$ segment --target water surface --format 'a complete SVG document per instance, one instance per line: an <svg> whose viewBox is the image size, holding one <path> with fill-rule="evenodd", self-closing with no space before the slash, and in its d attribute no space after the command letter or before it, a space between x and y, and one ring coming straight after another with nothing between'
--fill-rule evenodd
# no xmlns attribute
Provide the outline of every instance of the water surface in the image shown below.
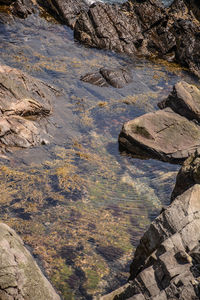
<svg viewBox="0 0 200 300"><path fill-rule="evenodd" d="M85 48L73 41L73 35L71 30L48 17L48 21L42 17L31 16L26 20L9 21L6 25L0 24L0 60L4 63L23 70L32 75L55 86L61 92L53 105L53 113L48 122L50 145L19 151L8 155L8 160L1 160L0 176L1 198L0 214L1 220L14 228L31 248L45 271L64 299L88 299L110 291L125 282L128 277L129 266L135 248L146 227L158 214L162 206L169 203L169 199L179 167L153 160L140 160L119 152L117 139L123 123L133 118L157 109L157 103L167 95L177 81L181 79L193 82L189 75L178 66L136 59L103 51ZM124 66L132 69L133 83L122 89L96 87L80 81L80 77L86 73L94 71L103 66L110 67Z"/></svg>

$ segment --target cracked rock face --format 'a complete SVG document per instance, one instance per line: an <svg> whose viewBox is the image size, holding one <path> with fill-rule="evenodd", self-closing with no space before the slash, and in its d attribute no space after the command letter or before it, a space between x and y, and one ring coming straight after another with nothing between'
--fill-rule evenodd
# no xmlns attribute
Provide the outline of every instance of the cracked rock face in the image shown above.
<svg viewBox="0 0 200 300"><path fill-rule="evenodd" d="M1 151L8 150L15 148L25 148L38 145L39 144L44 144L48 142L48 135L46 131L45 119L51 112L51 100L54 95L55 97L53 90L45 84L27 75L21 71L5 66L0 66L0 147Z"/></svg>
<svg viewBox="0 0 200 300"><path fill-rule="evenodd" d="M195 300L199 299L200 295L200 230L200 185L194 185L193 187L174 200L174 202L155 219L145 233L141 240L139 245L136 250L130 271L131 274L129 283L114 293L103 297L102 300L111 300L109 299L120 300L128 299L135 300L161 300L174 299L187 300L191 299Z"/></svg>
<svg viewBox="0 0 200 300"><path fill-rule="evenodd" d="M172 61L178 62L184 66L188 67L194 74L200 77L200 24L197 15L197 8L193 14L194 9L188 9L188 0L175 0L170 9L164 9L158 0L146 0L142 1L138 0L133 1L129 0L124 5L115 5L103 3L96 3L90 6L89 11L81 11L74 28L74 37L82 43L90 47L112 50L116 52L124 53L148 57L156 56ZM195 4L195 7L199 7L199 4Z"/></svg>
<svg viewBox="0 0 200 300"><path fill-rule="evenodd" d="M0 300L60 300L60 297L56 293L52 286L44 276L31 255L25 247L22 241L18 235L11 228L4 224L0 223L0 290Z"/></svg>
<svg viewBox="0 0 200 300"><path fill-rule="evenodd" d="M63 23L71 27L72 28L74 28L75 24L76 21L80 12L83 11L87 10L89 7L87 1L83 0L45 0L47 1L40 0L39 2L41 6L43 6Z"/></svg>
<svg viewBox="0 0 200 300"><path fill-rule="evenodd" d="M189 188L196 184L200 184L200 154L197 150L195 153L190 156L187 160L185 160L178 174L176 179L176 183L174 189L172 193L171 199L172 201L178 196L188 189Z"/></svg>

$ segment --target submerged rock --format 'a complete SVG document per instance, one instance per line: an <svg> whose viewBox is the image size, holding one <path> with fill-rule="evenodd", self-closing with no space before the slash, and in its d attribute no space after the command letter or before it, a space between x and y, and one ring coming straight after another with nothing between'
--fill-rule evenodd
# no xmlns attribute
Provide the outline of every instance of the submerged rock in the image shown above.
<svg viewBox="0 0 200 300"><path fill-rule="evenodd" d="M123 68L107 69L109 68L102 68L98 71L100 72L93 73L89 73L87 74L82 77L81 78L82 81L90 83L98 86L105 87L112 86L116 88L121 88L132 82L132 77L131 72Z"/></svg>
<svg viewBox="0 0 200 300"><path fill-rule="evenodd" d="M28 148L28 147L46 143L48 139L48 135L46 130L45 117L49 115L52 109L51 104L51 98L55 95L53 89L46 84L37 80L32 77L27 75L21 71L5 66L0 65L0 146L1 150L7 150L16 147Z"/></svg>
<svg viewBox="0 0 200 300"><path fill-rule="evenodd" d="M139 245L136 250L130 270L131 274L129 283L112 294L102 297L103 300L107 300L111 299L118 300L130 299L139 300L151 299L151 300L179 299L183 300L194 299L199 299L200 295L200 246L199 242L200 238L200 185L196 185L188 190L178 198L152 222L142 238Z"/></svg>
<svg viewBox="0 0 200 300"><path fill-rule="evenodd" d="M124 124L119 137L119 144L133 154L148 156L170 162L179 162L187 158L193 152L200 147L200 126L175 113L169 109L166 109L146 114Z"/></svg>
<svg viewBox="0 0 200 300"><path fill-rule="evenodd" d="M191 120L195 120L200 121L200 91L196 86L188 84L189 83L183 82L178 82L174 87L172 92L168 97L167 99L159 103L158 105L160 108L164 108L169 107L175 112Z"/></svg>
<svg viewBox="0 0 200 300"><path fill-rule="evenodd" d="M31 255L25 247L22 241L18 235L9 227L1 222L0 227L0 299L5 300L12 300L16 299L25 300L59 300L60 298L46 278L44 276Z"/></svg>

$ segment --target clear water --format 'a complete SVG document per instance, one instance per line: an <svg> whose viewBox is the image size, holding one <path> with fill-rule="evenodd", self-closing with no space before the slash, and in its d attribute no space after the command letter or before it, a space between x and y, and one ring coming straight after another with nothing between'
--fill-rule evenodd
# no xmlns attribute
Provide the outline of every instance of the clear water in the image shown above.
<svg viewBox="0 0 200 300"><path fill-rule="evenodd" d="M158 214L163 204L168 204L179 166L164 163L152 160L141 160L132 158L118 151L118 135L124 122L147 112L157 109L157 102L166 97L174 84L181 79L193 82L192 78L178 66L140 60L108 52L85 48L73 41L72 31L65 26L60 25L46 14L38 17L32 16L25 20L9 20L6 25L0 24L0 62L21 69L34 76L54 85L60 90L61 94L53 104L53 113L49 120L50 145L19 151L9 155L7 160L0 160L0 179L1 197L0 214L1 220L14 228L32 249L34 254L40 261L45 271L64 299L90 299L118 287L127 280L130 262L135 248L146 227ZM95 71L103 66L110 67L124 66L132 69L133 83L122 89L96 87L80 81L80 77L89 71Z"/></svg>

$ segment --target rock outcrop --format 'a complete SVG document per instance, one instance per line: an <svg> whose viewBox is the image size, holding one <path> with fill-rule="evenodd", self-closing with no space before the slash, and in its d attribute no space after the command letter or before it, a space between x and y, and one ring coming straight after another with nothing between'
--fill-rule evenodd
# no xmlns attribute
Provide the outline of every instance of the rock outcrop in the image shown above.
<svg viewBox="0 0 200 300"><path fill-rule="evenodd" d="M200 90L195 86L182 81L183 82L178 82L174 87L172 92L167 99L163 101L158 104L159 108L163 109L164 108L169 107L175 112L183 116L184 116L190 120L195 120L199 122L200 120Z"/></svg>
<svg viewBox="0 0 200 300"><path fill-rule="evenodd" d="M60 298L53 288L49 282L44 276L36 263L31 255L25 247L22 241L18 235L11 228L4 224L0 222L0 300L15 300L13 299L21 300L59 300Z"/></svg>
<svg viewBox="0 0 200 300"><path fill-rule="evenodd" d="M123 300L127 299L134 300L157 300L174 299L187 300L191 299L195 300L199 299L200 295L200 230L200 185L195 185L173 201L174 202L154 220L142 238L139 245L136 250L130 270L130 281L118 291L106 296L102 297L103 300L107 300L111 299L118 300Z"/></svg>
<svg viewBox="0 0 200 300"><path fill-rule="evenodd" d="M169 9L164 9L161 5L160 1L155 0L135 1L130 0L122 5L113 5L105 3L96 3L90 6L89 11L81 11L74 28L74 35L77 40L90 47L95 47L101 49L108 49L118 52L148 57L154 56L163 58L171 61L175 61L189 68L195 74L200 77L200 37L199 33L200 29L200 23L191 9L188 9L188 1L179 0L175 0Z"/></svg>
<svg viewBox="0 0 200 300"><path fill-rule="evenodd" d="M199 113L200 93L199 89L184 82L179 82L174 86L173 91L168 98L160 103L159 106L165 109L146 114L124 124L119 137L119 142L123 149L127 150L133 154L140 156L145 156L175 163L179 163L189 157L193 153L200 148L200 141L199 137L200 131L200 127L197 121L199 121ZM190 120L196 120L194 122Z"/></svg>
<svg viewBox="0 0 200 300"><path fill-rule="evenodd" d="M42 1L44 0L39 0L39 4L45 8L61 22L71 27L72 28L74 28L77 19L81 11L87 11L89 8L88 2L84 0L48 0Z"/></svg>
<svg viewBox="0 0 200 300"><path fill-rule="evenodd" d="M81 80L101 87L107 87L111 86L117 88L121 88L127 85L132 82L132 76L130 71L126 69L122 68L108 69L110 68L102 68L97 72L93 73L89 73L81 77Z"/></svg>
<svg viewBox="0 0 200 300"><path fill-rule="evenodd" d="M200 154L197 150L195 153L190 156L187 160L185 160L179 172L176 179L176 183L174 189L172 193L171 200L172 201L178 196L191 187L196 184L200 184Z"/></svg>
<svg viewBox="0 0 200 300"><path fill-rule="evenodd" d="M16 69L1 65L0 68L0 151L11 149L18 147L26 148L40 144L44 144L48 142L48 135L46 131L45 118L52 112L51 101L52 97L55 97L53 89L46 84Z"/></svg>
<svg viewBox="0 0 200 300"><path fill-rule="evenodd" d="M7 5L9 8L9 10L12 14L24 19L25 18L29 15L35 12L35 7L37 7L37 5L35 1L34 2L31 0L0 0L0 6L3 5Z"/></svg>

